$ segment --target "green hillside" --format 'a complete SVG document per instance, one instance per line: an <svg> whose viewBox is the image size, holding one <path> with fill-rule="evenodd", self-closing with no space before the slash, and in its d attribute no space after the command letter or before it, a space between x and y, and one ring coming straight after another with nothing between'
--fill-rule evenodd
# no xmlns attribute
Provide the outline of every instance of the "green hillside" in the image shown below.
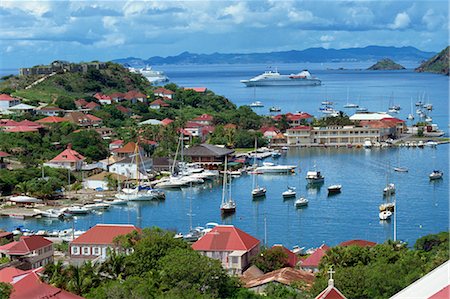
<svg viewBox="0 0 450 299"><path fill-rule="evenodd" d="M414 70L417 72L429 72L441 74L449 75L449 65L450 47L447 47L439 53L428 60L422 63L419 67Z"/></svg>
<svg viewBox="0 0 450 299"><path fill-rule="evenodd" d="M368 70L401 70L406 68L401 65L396 63L393 60L386 58L379 61L375 64L368 68Z"/></svg>
<svg viewBox="0 0 450 299"><path fill-rule="evenodd" d="M33 101L50 102L63 95L75 99L87 96L91 96L97 92L101 92L106 94L114 92L125 92L131 90L138 90L144 93L150 86L149 82L139 74L132 73L122 66L108 61L106 69L89 69L86 73L78 72L62 72L55 75L51 76L27 89L25 88L40 79L46 77L42 75L13 76L0 83L0 92L10 92L15 96Z"/></svg>

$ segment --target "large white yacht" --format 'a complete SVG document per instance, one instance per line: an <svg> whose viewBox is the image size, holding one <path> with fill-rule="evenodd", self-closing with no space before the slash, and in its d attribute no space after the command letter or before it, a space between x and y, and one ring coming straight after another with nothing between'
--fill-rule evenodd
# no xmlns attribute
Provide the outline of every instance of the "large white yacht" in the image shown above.
<svg viewBox="0 0 450 299"><path fill-rule="evenodd" d="M296 74L284 75L280 74L277 70L273 71L269 70L255 77L248 80L241 80L240 82L244 84L248 87L261 86L302 86L321 85L321 81L317 78L312 76L308 70L304 70L301 72Z"/></svg>
<svg viewBox="0 0 450 299"><path fill-rule="evenodd" d="M146 66L143 68L138 69L134 68L129 68L130 72L139 73L143 75L150 83L155 84L156 84L169 81L169 79L165 74L163 71L159 71L153 70L150 66Z"/></svg>
<svg viewBox="0 0 450 299"><path fill-rule="evenodd" d="M257 167L255 171L259 173L278 173L283 174L290 173L294 171L296 167L295 165L275 165L274 163L268 162L263 162L263 166L261 166Z"/></svg>

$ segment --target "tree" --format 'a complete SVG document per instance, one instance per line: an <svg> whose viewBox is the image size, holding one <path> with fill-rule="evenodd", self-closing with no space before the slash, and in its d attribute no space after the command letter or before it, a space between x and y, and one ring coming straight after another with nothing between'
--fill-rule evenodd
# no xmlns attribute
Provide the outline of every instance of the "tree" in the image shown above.
<svg viewBox="0 0 450 299"><path fill-rule="evenodd" d="M81 182L78 181L73 184L72 185L70 188L71 191L75 191L76 195L77 193L77 192L83 188L83 186Z"/></svg>
<svg viewBox="0 0 450 299"><path fill-rule="evenodd" d="M60 108L66 110L76 110L76 106L73 99L72 98L67 96L61 95L56 99L55 104Z"/></svg>
<svg viewBox="0 0 450 299"><path fill-rule="evenodd" d="M280 247L275 247L271 248L267 248L263 249L259 255L255 256L252 263L265 273L267 273L279 269L283 268L288 266L288 256L286 252Z"/></svg>
<svg viewBox="0 0 450 299"><path fill-rule="evenodd" d="M125 255L120 253L116 253L116 251L114 250L108 249L108 256L107 260L103 263L102 264L100 268L100 272L106 273L108 276L115 280L123 280L123 276L125 272Z"/></svg>
<svg viewBox="0 0 450 299"><path fill-rule="evenodd" d="M11 284L3 282L0 282L0 299L8 299L12 293L13 287Z"/></svg>
<svg viewBox="0 0 450 299"><path fill-rule="evenodd" d="M100 281L95 269L90 262L87 262L80 266L71 265L66 269L67 277L67 282L66 286L69 291L81 296L88 293L90 289L99 285Z"/></svg>

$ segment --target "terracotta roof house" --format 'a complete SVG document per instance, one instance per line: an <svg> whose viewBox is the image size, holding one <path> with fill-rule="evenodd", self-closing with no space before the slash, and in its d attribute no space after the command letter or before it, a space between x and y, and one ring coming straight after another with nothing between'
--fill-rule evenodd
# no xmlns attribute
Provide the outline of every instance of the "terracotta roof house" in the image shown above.
<svg viewBox="0 0 450 299"><path fill-rule="evenodd" d="M185 87L184 90L190 90L194 91L198 93L206 93L207 89L206 87Z"/></svg>
<svg viewBox="0 0 450 299"><path fill-rule="evenodd" d="M298 259L297 255L287 248L280 244L276 244L272 246L272 249L277 248L281 248L281 249L287 256L288 267L294 267L297 265Z"/></svg>
<svg viewBox="0 0 450 299"><path fill-rule="evenodd" d="M14 238L14 236L12 232L0 232L0 240L3 242L12 242Z"/></svg>
<svg viewBox="0 0 450 299"><path fill-rule="evenodd" d="M36 121L36 123L43 124L50 124L57 123L65 122L69 121L65 118L56 116L49 116L42 119Z"/></svg>
<svg viewBox="0 0 450 299"><path fill-rule="evenodd" d="M265 289L268 285L273 283L288 286L295 282L301 281L305 283L307 287L311 287L315 279L315 275L309 272L289 267L285 267L265 274L261 276L246 282L245 287L259 294L264 294Z"/></svg>
<svg viewBox="0 0 450 299"><path fill-rule="evenodd" d="M184 151L184 155L191 158L193 162L197 162L203 164L216 165L224 163L225 157L235 152L234 150L210 144L203 143L205 144L196 145L189 148Z"/></svg>
<svg viewBox="0 0 450 299"><path fill-rule="evenodd" d="M157 99L155 100L154 101L150 103L149 108L152 109L158 110L159 109L162 107L167 107L170 105L164 102L164 101L160 99Z"/></svg>
<svg viewBox="0 0 450 299"><path fill-rule="evenodd" d="M17 125L19 126L11 127L3 130L5 131L3 132L16 133L35 132L37 132L40 130L36 127L23 126Z"/></svg>
<svg viewBox="0 0 450 299"><path fill-rule="evenodd" d="M75 100L75 102L74 102L76 107L79 109L83 108L84 106L88 104L88 102L84 99L77 99L79 100Z"/></svg>
<svg viewBox="0 0 450 299"><path fill-rule="evenodd" d="M0 246L0 251L4 252L5 255L10 257L11 260L20 262L19 269L26 270L38 268L47 264L53 262L53 242L41 236L31 235L33 236L22 236L19 241L6 244L7 245Z"/></svg>
<svg viewBox="0 0 450 299"><path fill-rule="evenodd" d="M36 110L36 114L39 114L49 116L57 116L65 111L65 110L58 107L47 106Z"/></svg>
<svg viewBox="0 0 450 299"><path fill-rule="evenodd" d="M338 246L346 247L349 246L368 247L373 247L378 244L377 243L365 240L361 240L355 239L357 240L351 240L345 241L339 244Z"/></svg>
<svg viewBox="0 0 450 299"><path fill-rule="evenodd" d="M109 95L114 102L118 102L126 100L124 98L125 93L124 95L124 93L116 92L114 93L113 93Z"/></svg>
<svg viewBox="0 0 450 299"><path fill-rule="evenodd" d="M450 298L450 261L447 261L442 264L436 268L408 286L391 297L391 299L409 299L416 298L439 299L446 299Z"/></svg>
<svg viewBox="0 0 450 299"><path fill-rule="evenodd" d="M147 97L146 95L136 90L132 90L127 92L123 95L124 99L133 103L139 102L146 103L148 102Z"/></svg>
<svg viewBox="0 0 450 299"><path fill-rule="evenodd" d="M208 114L203 114L199 116L192 119L193 122L198 123L204 125L211 125L214 119L214 117Z"/></svg>
<svg viewBox="0 0 450 299"><path fill-rule="evenodd" d="M118 147L112 150L113 155L115 155L119 157L126 157L134 155L137 151L136 146L137 146L135 142L128 142L128 143L121 147ZM140 146L139 151L141 153L143 153L143 150Z"/></svg>
<svg viewBox="0 0 450 299"><path fill-rule="evenodd" d="M85 114L81 112L69 112L71 113L67 113L64 117L65 118L69 121L79 126L84 127L96 127L102 124L102 119L95 116L89 114Z"/></svg>
<svg viewBox="0 0 450 299"><path fill-rule="evenodd" d="M223 268L227 270L229 273L241 275L242 273L249 265L251 258L259 253L260 249L260 241L252 236L237 228L231 225L220 225L215 227L209 232L197 241L192 244L192 248L205 256L219 260L222 264Z"/></svg>
<svg viewBox="0 0 450 299"><path fill-rule="evenodd" d="M302 122L311 123L314 117L310 114L305 112L291 113L290 112L285 114L287 122L288 122L291 127L297 126L302 124ZM279 121L282 119L283 115L284 114L280 114L272 117L275 121Z"/></svg>
<svg viewBox="0 0 450 299"><path fill-rule="evenodd" d="M118 106L115 106L117 110L118 110L124 114L127 115L131 115L132 113L133 112L129 109L121 105L116 105Z"/></svg>
<svg viewBox="0 0 450 299"><path fill-rule="evenodd" d="M174 122L174 120L167 118L166 118L161 121L161 125L165 126L169 125L169 124Z"/></svg>
<svg viewBox="0 0 450 299"><path fill-rule="evenodd" d="M263 133L263 136L269 139L271 139L279 133L280 133L280 130L277 128L273 126L269 126L271 127L262 127L260 128L260 132Z"/></svg>
<svg viewBox="0 0 450 299"><path fill-rule="evenodd" d="M328 287L321 292L320 294L315 297L315 299L346 299L346 297L335 287L334 286L334 281L332 277L332 274L335 272L330 269L328 273L330 274L330 278L328 282Z"/></svg>
<svg viewBox="0 0 450 299"><path fill-rule="evenodd" d="M85 157L76 151L72 149L72 145L70 144L69 144L66 149L54 158L48 162L43 164L45 165L56 168L63 168L70 169L81 170Z"/></svg>
<svg viewBox="0 0 450 299"><path fill-rule="evenodd" d="M84 108L90 110L99 110L101 106L102 105L96 104L98 103L91 101L93 102L90 102L83 107Z"/></svg>
<svg viewBox="0 0 450 299"><path fill-rule="evenodd" d="M154 90L153 93L156 96L163 97L167 97L171 99L173 99L175 94L176 93L172 91L161 87Z"/></svg>
<svg viewBox="0 0 450 299"><path fill-rule="evenodd" d="M97 224L80 236L69 243L69 251L71 263L76 264L80 264L86 261L96 261L103 262L107 257L108 249L113 249L122 251L129 254L132 250L124 250L120 248L114 243L114 239L118 236L128 234L134 231L141 232L141 229L133 225L119 224Z"/></svg>
<svg viewBox="0 0 450 299"><path fill-rule="evenodd" d="M0 94L0 111L3 110L8 110L9 108L17 105L20 104L20 100L12 97L10 95L6 94Z"/></svg>
<svg viewBox="0 0 450 299"><path fill-rule="evenodd" d="M50 298L55 299L82 299L84 298L50 285L42 281L39 276L39 272L43 271L43 268L38 269L31 271L11 270L15 268L8 267L1 270L0 271L1 282L10 283L13 287L13 289L9 299L29 299L33 298L40 299L46 299Z"/></svg>
<svg viewBox="0 0 450 299"><path fill-rule="evenodd" d="M319 267L319 264L321 259L326 253L326 252L331 248L324 244L318 248L308 257L305 259L300 261L300 268L304 270L309 270L313 272L317 272Z"/></svg>
<svg viewBox="0 0 450 299"><path fill-rule="evenodd" d="M123 147L124 143L124 141L122 140L116 140L112 141L109 145L109 149L110 151L115 149Z"/></svg>
<svg viewBox="0 0 450 299"><path fill-rule="evenodd" d="M192 121L187 121L184 128L187 131L192 135L190 136L201 137L202 137L202 128L206 125L190 120Z"/></svg>
<svg viewBox="0 0 450 299"><path fill-rule="evenodd" d="M95 98L103 105L111 104L113 100L112 100L111 96L105 95L101 93L96 93L93 97ZM86 104L82 107L85 107L89 104Z"/></svg>

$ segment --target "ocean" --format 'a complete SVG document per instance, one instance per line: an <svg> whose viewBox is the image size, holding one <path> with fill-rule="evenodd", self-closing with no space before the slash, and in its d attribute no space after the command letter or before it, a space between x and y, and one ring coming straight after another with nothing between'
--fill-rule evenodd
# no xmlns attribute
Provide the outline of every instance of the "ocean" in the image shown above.
<svg viewBox="0 0 450 299"><path fill-rule="evenodd" d="M440 145L436 148L390 148L386 149L308 148L291 149L276 160L268 159L277 163L299 165L295 175L259 175L259 183L267 188L267 197L257 200L251 198L252 177L246 174L232 181L232 194L237 204L237 212L230 217L222 218L219 210L222 190L220 180L191 188L167 191L165 202L131 203L126 206L116 206L102 213L76 217L73 223L76 229L85 230L98 223L132 223L142 227L157 226L187 233L191 222L193 226L204 226L208 221L235 225L269 245L282 244L289 248L293 246L317 247L324 243L332 246L349 239L364 239L380 242L393 238L394 220L386 222L378 220L378 206L384 201L382 192L387 182L395 183L397 208L397 238L411 245L421 236L449 229L449 145ZM266 107L254 109L258 114L269 115L269 106L280 106L282 113L304 111L319 116L318 110L324 100L333 101L338 110L348 101L367 107L370 111L386 111L390 104L399 104L402 108L399 114L394 116L404 119L411 111L411 107L419 99L433 104L432 119L448 134L448 77L434 74L419 74L412 71L414 63L404 64L409 69L402 71L365 71L369 63L292 64L276 66L281 73L291 73L300 71L305 68L322 80L323 85L314 87L265 87L249 88L238 81L253 77L265 70L267 65L255 65L155 66L155 70L164 70L173 83L186 87L205 87L228 98L237 105L245 105L257 100L263 102ZM72 222L43 219L21 220L0 217L0 227L10 230L20 225L33 230L43 229L50 230L72 227ZM281 194L289 184L297 187L297 195L309 198L309 205L302 209L295 209L293 200L283 200ZM326 182L320 187L308 188L304 175L315 166L323 173ZM434 169L444 170L444 179L430 182L428 174ZM327 185L342 184L342 193L329 197L327 193ZM400 173L392 171L395 166L409 167L409 173ZM354 111L341 109L350 115Z"/></svg>

